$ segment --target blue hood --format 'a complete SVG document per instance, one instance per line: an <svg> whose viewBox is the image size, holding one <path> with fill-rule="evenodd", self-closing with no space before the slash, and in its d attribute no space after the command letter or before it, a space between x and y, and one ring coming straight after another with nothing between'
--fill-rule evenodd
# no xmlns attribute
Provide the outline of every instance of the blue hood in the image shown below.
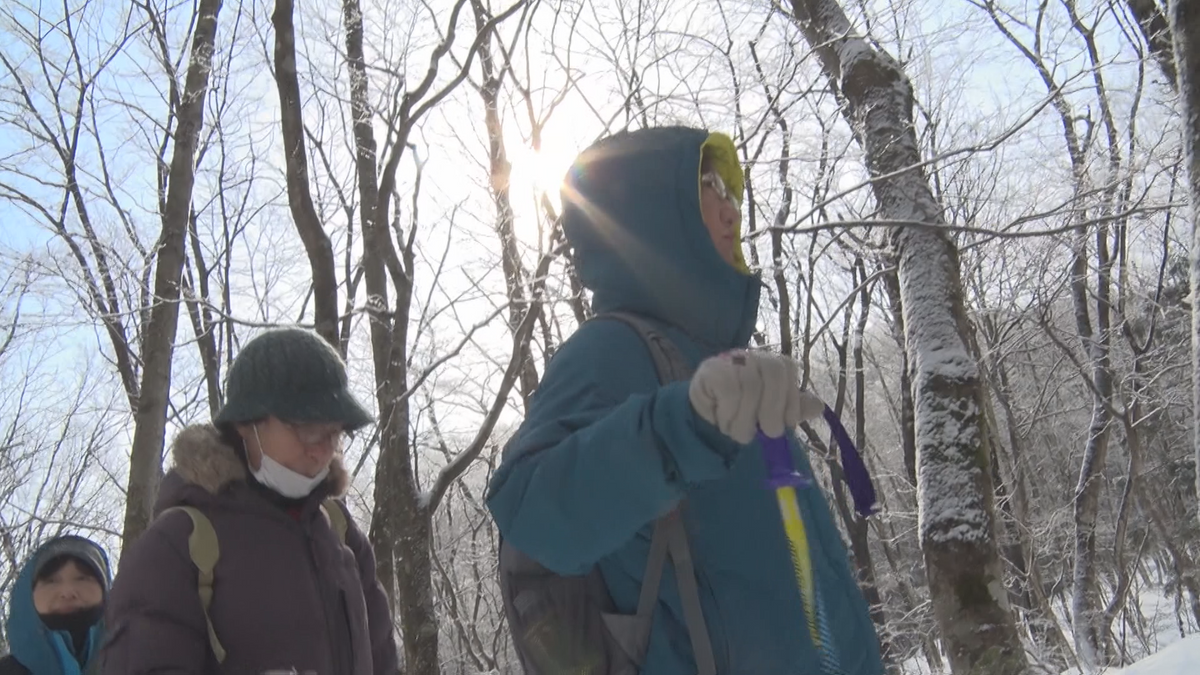
<svg viewBox="0 0 1200 675"><path fill-rule="evenodd" d="M45 542L29 557L17 578L11 592L6 628L6 633L11 653L21 665L37 675L67 675L72 672L78 673L80 669L72 662L64 669L64 660L75 661L69 651L70 637L65 634L49 630L44 624L36 611L33 599L33 589L37 571L44 560L64 554L79 558L99 571L106 596L111 582L107 556L99 545L88 539L67 534ZM99 639L103 632L102 622L92 628L87 647L89 660L98 651Z"/></svg>
<svg viewBox="0 0 1200 675"><path fill-rule="evenodd" d="M490 484L487 503L504 540L558 575L581 575L598 568L620 619L638 611L655 520L687 499L682 512L714 656L722 675L785 675L825 673L811 635L786 535L761 451L730 440L694 412L687 381L660 383L650 352L636 332L617 320L586 321L555 353ZM624 133L589 148L573 168L564 187L564 230L575 251L577 268L598 314L621 309L649 316L693 368L715 352L746 345L753 330L760 288L758 279L723 261L711 241L699 208L701 147L716 149L714 167L734 193L741 193L735 149L728 139L700 130L669 128ZM800 490L797 499L807 527L814 583L820 592L825 640L846 675L881 675L884 671L869 609L858 587L833 516L818 485ZM664 569L641 672L657 675L693 675L697 672L674 568ZM807 452L799 443L790 446L797 470L812 475Z"/></svg>
<svg viewBox="0 0 1200 675"><path fill-rule="evenodd" d="M562 191L564 231L574 250L574 261L582 283L593 292L593 307L596 313L624 310L655 318L680 329L713 352L746 345L755 327L760 289L759 278L736 269L721 258L701 218L699 177L702 148L710 136L706 131L681 127L666 127L619 133L597 143L583 153L568 174Z"/></svg>

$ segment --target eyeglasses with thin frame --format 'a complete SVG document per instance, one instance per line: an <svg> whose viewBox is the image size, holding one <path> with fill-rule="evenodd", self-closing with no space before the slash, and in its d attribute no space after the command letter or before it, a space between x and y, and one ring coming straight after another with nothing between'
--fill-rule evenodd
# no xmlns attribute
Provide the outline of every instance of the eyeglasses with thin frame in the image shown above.
<svg viewBox="0 0 1200 675"><path fill-rule="evenodd" d="M301 444L312 447L321 445L333 441L340 445L353 439L353 433L343 429L337 429L331 430L304 424L289 422L283 422L290 429Z"/></svg>
<svg viewBox="0 0 1200 675"><path fill-rule="evenodd" d="M719 197L723 200L728 201L740 212L741 208L740 199L731 193L723 179L717 171L706 171L701 176L701 185L712 187Z"/></svg>

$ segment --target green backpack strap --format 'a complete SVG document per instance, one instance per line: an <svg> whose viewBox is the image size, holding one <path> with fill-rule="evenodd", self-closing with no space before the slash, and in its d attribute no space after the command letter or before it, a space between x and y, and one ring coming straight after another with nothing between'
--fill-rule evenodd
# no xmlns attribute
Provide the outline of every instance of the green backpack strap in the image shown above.
<svg viewBox="0 0 1200 675"><path fill-rule="evenodd" d="M226 656L226 652L217 636L209 614L209 610L213 596L214 569L220 556L220 551L218 539L210 520L197 508L189 506L177 506L164 510L159 517L176 510L183 511L190 517L193 527L188 540L189 555L198 572L198 591L202 612L205 618L210 646L218 664L222 664Z"/></svg>
<svg viewBox="0 0 1200 675"><path fill-rule="evenodd" d="M189 506L176 506L164 510L159 516L160 518L172 511L183 511L190 517L193 527L188 539L189 555L198 572L198 591L202 612L205 618L210 646L218 664L222 664L226 656L226 652L215 631L209 612L213 596L214 569L220 556L219 540L211 522L199 509ZM345 544L348 528L348 522L345 513L333 498L326 500L321 507L338 539Z"/></svg>
<svg viewBox="0 0 1200 675"><path fill-rule="evenodd" d="M348 523L345 512L339 505L336 499L328 498L322 504L322 510L328 519L333 530L342 544L345 544L348 530Z"/></svg>

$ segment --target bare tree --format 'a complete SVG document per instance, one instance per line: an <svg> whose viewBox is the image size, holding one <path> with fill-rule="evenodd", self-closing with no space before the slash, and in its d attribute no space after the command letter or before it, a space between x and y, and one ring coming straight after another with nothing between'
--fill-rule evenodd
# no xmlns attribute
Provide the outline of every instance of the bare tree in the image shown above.
<svg viewBox="0 0 1200 675"><path fill-rule="evenodd" d="M1175 55L1173 51L1171 29L1167 14L1157 0L1126 0L1126 4L1137 23L1142 35L1154 58L1158 63L1168 82L1174 87L1178 79Z"/></svg>
<svg viewBox="0 0 1200 675"><path fill-rule="evenodd" d="M1183 142L1186 149L1190 191L1192 206L1191 227L1192 237L1191 288L1200 288L1200 73L1200 12L1195 3L1184 0L1172 0L1171 5L1174 51L1174 58L1179 74L1178 87L1181 98L1183 118ZM1193 429L1196 435L1194 442L1197 466L1200 466L1200 310L1193 305L1193 368L1195 373ZM1196 489L1200 494L1200 476Z"/></svg>
<svg viewBox="0 0 1200 675"><path fill-rule="evenodd" d="M272 17L275 34L274 66L280 106L289 205L296 229L307 253L312 277L313 310L316 331L336 348L343 349L338 328L337 285L334 256L330 240L318 216L311 194L309 169L301 107L302 103L297 70L294 17L294 2L290 0L277 0Z"/></svg>
<svg viewBox="0 0 1200 675"><path fill-rule="evenodd" d="M956 248L943 228L942 211L919 169L920 158L912 125L913 90L898 62L856 35L841 7L834 0L794 0L793 13L832 85L837 87L846 102L845 113L865 151L881 219L915 223L891 230L891 242L898 253L898 271L905 324L906 347L914 373L918 477L922 490L920 531L934 607L954 672L1015 674L1027 672L1024 654L1007 602L996 538L988 446L978 369L966 345L971 328L965 314Z"/></svg>
<svg viewBox="0 0 1200 675"><path fill-rule="evenodd" d="M508 56L513 47L506 47L493 25L479 45L479 59L482 78L477 89L484 105L484 118L488 144L490 186L495 207L495 230L500 241L501 267L509 300L509 329L515 332L528 310L526 299L527 272L522 262L516 236L511 191L512 165L508 158L504 136L500 98L506 74L513 72ZM530 350L526 346L520 356L521 363L519 381L521 398L526 406L538 382L538 375ZM481 32L488 27L489 10L481 0L471 0L476 32ZM527 7L526 16L522 16L512 40L514 46L521 36L521 30L531 19ZM504 58L498 59L493 54L494 49L499 49Z"/></svg>
<svg viewBox="0 0 1200 675"><path fill-rule="evenodd" d="M27 144L3 159L0 181L0 199L27 214L32 222L39 222L66 245L78 279L73 288L84 307L97 318L111 344L111 358L132 411L139 399L140 361L137 351L136 325L130 325L142 303L136 291L130 299L121 283L122 265L102 240L94 214L99 209L84 191L84 145L95 130L91 123L96 111L94 86L139 31L127 21L121 34L109 35L92 50L69 49L76 39L78 17L87 16L86 2L77 13L60 17L34 10L19 16L21 7L11 2L1 10L12 40L0 56L6 75L4 87L6 105L0 120L14 144L23 139ZM26 68L17 61L18 47L44 68ZM101 190L111 195L112 180L105 170ZM103 142L98 140L100 157L106 156ZM48 150L51 156L43 161L38 152ZM60 62L70 64L64 69L51 66ZM46 95L58 91L70 96ZM138 237L127 228L130 238Z"/></svg>
<svg viewBox="0 0 1200 675"><path fill-rule="evenodd" d="M214 52L218 17L223 0L200 0L196 12L196 27L193 35L190 62L178 105L177 121L173 136L174 146L164 205L154 286L155 304L151 307L142 346L143 370L135 416L135 429L130 456L130 470L123 537L126 544L136 539L148 526L162 473L162 458L174 346L178 320L181 277L184 264L186 238L192 211L192 194L195 177L196 144L204 122L205 103Z"/></svg>
<svg viewBox="0 0 1200 675"><path fill-rule="evenodd" d="M4 10L23 48L45 68L31 70L1 54L0 60L11 78L5 89L14 95L4 121L32 142L23 153L31 159L47 147L57 161L59 174L47 180L16 161L6 165L0 183L0 197L42 220L67 247L81 281L83 302L97 318L110 340L113 360L135 420L125 512L125 540L136 538L147 525L161 472L163 438L169 411L172 364L187 230L193 214L191 198L209 74L213 57L219 0L206 0L195 8L191 61L181 90L175 76L174 64L167 52L164 17L150 4L131 6L113 34L106 33L93 45L86 36L104 7L89 2L58 17L10 4ZM159 122L157 215L161 225L154 245L144 246L137 231L135 211L119 183L119 162L99 124L107 95L98 89L115 61L125 58L130 44L139 37L154 45L166 80L168 115ZM111 213L138 254L141 265L131 265L117 253L104 229ZM58 205L46 206L45 190L57 191ZM131 278L137 286L126 291Z"/></svg>
<svg viewBox="0 0 1200 675"><path fill-rule="evenodd" d="M473 441L450 461L427 489L422 489L410 434L410 399L424 377L411 378L408 371L409 327L415 269L415 249L421 165L417 160L412 212L407 234L401 228L399 203L392 214L391 201L396 191L397 171L418 121L464 81L481 46L490 38L494 27L526 6L521 0L483 21L455 75L435 88L440 65L455 43L459 17L468 0L458 0L450 11L442 37L432 53L425 77L413 87L397 91L383 115L389 131L388 146L378 153L372 124L375 113L369 98L369 82L363 44L363 15L359 0L343 0L343 10L354 132L364 266L380 432L379 455L375 475L375 501L370 537L379 558L379 575L393 600L393 606L401 622L407 672L416 675L435 675L440 669L437 616L434 612L432 550L433 516L447 490L481 452L521 370L540 306L536 287L528 311L513 332L513 352L491 407ZM543 257L534 278L544 277L552 256Z"/></svg>

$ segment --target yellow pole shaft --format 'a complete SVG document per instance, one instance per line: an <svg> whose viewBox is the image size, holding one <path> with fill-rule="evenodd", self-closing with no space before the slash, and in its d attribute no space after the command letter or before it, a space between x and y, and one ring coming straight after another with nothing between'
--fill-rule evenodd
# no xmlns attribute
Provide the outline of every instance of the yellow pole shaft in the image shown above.
<svg viewBox="0 0 1200 675"><path fill-rule="evenodd" d="M795 490L793 486L783 486L776 489L776 494L790 550L797 581L802 595L802 600L812 640L815 647L820 648L814 581L812 562L805 525L799 507Z"/></svg>

